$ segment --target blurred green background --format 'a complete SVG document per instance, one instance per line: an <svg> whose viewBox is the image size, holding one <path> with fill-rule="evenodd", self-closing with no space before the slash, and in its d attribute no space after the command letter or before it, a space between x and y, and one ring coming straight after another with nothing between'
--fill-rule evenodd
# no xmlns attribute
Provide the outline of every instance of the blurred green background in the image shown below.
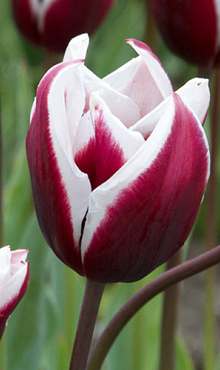
<svg viewBox="0 0 220 370"><path fill-rule="evenodd" d="M66 370L69 365L73 341L83 295L85 280L62 264L54 255L45 242L38 227L33 206L30 182L25 151L25 139L29 124L30 109L35 95L37 85L44 73L44 52L27 43L20 35L13 21L9 1L0 1L0 80L2 113L4 206L4 245L10 244L12 249L26 248L30 250L28 257L30 264L30 281L27 293L10 318L0 348L1 365L2 370ZM86 63L98 76L103 77L136 55L134 51L123 42L127 38L134 38L151 41L151 35L147 34L149 19L145 0L119 0L97 32L92 36ZM103 369L110 370L156 370L158 366L162 295L161 294L140 311L121 334L108 356ZM139 288L163 270L162 266L151 275L137 283L127 284L114 284L106 287L101 305L97 330L97 335L121 305ZM189 65L170 53L158 36L151 46L161 60L176 89L196 74L196 68ZM199 354L195 357L185 339L178 335L177 345L176 370L201 369ZM200 241L203 237L204 218L202 209L195 231L196 239ZM178 331L181 332L181 318ZM197 308L202 312L202 306ZM220 368L216 363L216 370ZM188 252L185 246L184 253Z"/></svg>

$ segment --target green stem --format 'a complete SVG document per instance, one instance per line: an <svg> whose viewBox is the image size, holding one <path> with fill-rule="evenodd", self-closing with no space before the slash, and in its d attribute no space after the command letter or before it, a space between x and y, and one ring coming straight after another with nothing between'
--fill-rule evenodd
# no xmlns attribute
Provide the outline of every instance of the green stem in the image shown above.
<svg viewBox="0 0 220 370"><path fill-rule="evenodd" d="M157 28L155 22L154 16L150 7L149 2L146 2L146 21L144 33L143 40L152 50L155 54L156 52L157 40Z"/></svg>
<svg viewBox="0 0 220 370"><path fill-rule="evenodd" d="M94 282L87 280L81 311L74 344L70 366L70 370L85 370L89 354L95 324L102 295L105 285L100 283Z"/></svg>
<svg viewBox="0 0 220 370"><path fill-rule="evenodd" d="M3 216L3 162L2 158L3 154L2 135L2 125L1 102L1 88L0 90L0 247L4 246L3 245L4 239L4 235Z"/></svg>
<svg viewBox="0 0 220 370"><path fill-rule="evenodd" d="M62 60L62 56L59 54L46 51L45 50L44 61L44 69L45 73L52 67L57 64L61 62Z"/></svg>
<svg viewBox="0 0 220 370"><path fill-rule="evenodd" d="M0 90L0 247L2 247L4 243L4 234L3 213L3 170L2 166L3 166L2 156L3 152L2 143L2 124L1 103L1 87ZM1 341L0 348L0 368L6 370L7 368L7 346L6 333L5 331Z"/></svg>
<svg viewBox="0 0 220 370"><path fill-rule="evenodd" d="M133 295L116 314L110 322L100 337L91 355L88 363L87 370L100 370L103 362L112 345L123 328L136 313L137 311L158 294L175 284L208 268L215 265L220 262L220 245L212 250L179 265L163 273Z"/></svg>
<svg viewBox="0 0 220 370"><path fill-rule="evenodd" d="M218 205L217 201L218 187L218 154L219 120L219 104L220 92L219 88L220 84L220 74L218 69L215 74L212 110L211 125L211 142L210 146L211 156L211 173L207 190L207 207L206 230L206 246L207 250L211 250L216 245L217 235L217 218L218 214L217 210ZM214 269L210 269L206 271L205 280L205 348L204 369L209 370L214 368L215 358L215 325L214 304L215 306L214 297Z"/></svg>
<svg viewBox="0 0 220 370"><path fill-rule="evenodd" d="M161 337L160 360L160 370L173 370L175 363L175 346L176 328L178 312L179 298L180 288L180 284L174 284L169 288L165 290L164 294L163 309L162 316ZM167 262L167 271L181 263L181 251L179 251Z"/></svg>

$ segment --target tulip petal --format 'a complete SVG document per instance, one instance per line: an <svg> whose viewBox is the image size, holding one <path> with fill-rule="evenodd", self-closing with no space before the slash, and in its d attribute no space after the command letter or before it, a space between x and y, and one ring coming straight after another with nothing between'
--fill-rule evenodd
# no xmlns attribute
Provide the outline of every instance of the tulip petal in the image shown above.
<svg viewBox="0 0 220 370"><path fill-rule="evenodd" d="M89 104L90 94L94 91L99 91L99 93L103 99L109 107L112 113L121 120L126 127L129 127L139 120L141 117L141 113L139 108L137 104L129 97L114 89L107 83L102 79L99 78L88 69L85 66L83 69L84 80L85 78L86 99L85 110L89 108Z"/></svg>
<svg viewBox="0 0 220 370"><path fill-rule="evenodd" d="M90 100L90 110L95 129L96 149L96 175L95 182L92 187L93 189L109 179L119 168L123 166L125 162L137 152L137 151L145 142L143 137L140 133L127 130L125 126L121 123L119 119L112 114L107 106L97 93L92 93Z"/></svg>
<svg viewBox="0 0 220 370"><path fill-rule="evenodd" d="M29 266L28 262L25 262L27 255L28 250L21 250L10 252L10 247L8 246L0 249L0 340L1 338L8 318L14 308L15 308L26 291L28 283L29 277Z"/></svg>
<svg viewBox="0 0 220 370"><path fill-rule="evenodd" d="M185 102L190 106L194 113L195 113L202 124L203 125L205 121L207 114L209 106L210 100L210 93L208 85L208 79L196 78L194 78L189 81L183 86L175 92L182 98L182 100Z"/></svg>
<svg viewBox="0 0 220 370"><path fill-rule="evenodd" d="M84 107L85 94L83 84L83 79L77 62L63 63L53 68L45 75L38 88L35 109L32 113L32 119L27 138L27 153L32 183L33 192L38 220L43 233L49 245L61 260L83 275L80 256L79 245L82 223L87 210L89 195L91 191L91 186L87 175L81 172L73 160L73 146L76 133Z"/></svg>
<svg viewBox="0 0 220 370"><path fill-rule="evenodd" d="M77 36L70 41L65 52L63 60L64 62L71 61L79 59L85 59L89 43L89 37L87 33Z"/></svg>
<svg viewBox="0 0 220 370"><path fill-rule="evenodd" d="M157 24L163 38L172 51L189 62L205 68L211 68L214 64L218 46L218 36L219 32L218 25L218 18L216 12L216 0L199 0L187 1L183 0L179 1L173 0L151 0L150 3L152 7Z"/></svg>
<svg viewBox="0 0 220 370"><path fill-rule="evenodd" d="M185 85L176 91L176 92L182 99L190 108L198 118L203 126L208 111L210 99L210 94L208 86L208 79L194 78L186 83ZM170 103L171 97L168 97L152 111L147 115L140 120L134 125L129 129L135 131L139 131L146 140L156 126L160 117L165 111Z"/></svg>
<svg viewBox="0 0 220 370"><path fill-rule="evenodd" d="M123 281L128 282L140 279L171 257L183 244L193 225L203 196L209 172L209 154L207 141L202 127L198 119L178 95L174 93L173 98L167 109L147 141L125 165L109 180L94 190L90 197L89 208L85 225L81 248L85 273L89 279L105 282Z"/></svg>
<svg viewBox="0 0 220 370"><path fill-rule="evenodd" d="M105 83L106 82L116 90L130 97L138 106L141 113L141 117L145 116L149 112L164 100L168 96L173 93L173 89L171 83L167 75L157 57L152 52L148 46L135 40L129 40L127 41L141 56L130 61L114 72L104 78Z"/></svg>
<svg viewBox="0 0 220 370"><path fill-rule="evenodd" d="M162 95L165 99L168 95L172 94L173 90L171 82L160 61L157 56L153 53L149 47L149 46L142 42L134 39L128 39L127 42L129 44L133 47L135 51L139 54L149 70L151 76Z"/></svg>

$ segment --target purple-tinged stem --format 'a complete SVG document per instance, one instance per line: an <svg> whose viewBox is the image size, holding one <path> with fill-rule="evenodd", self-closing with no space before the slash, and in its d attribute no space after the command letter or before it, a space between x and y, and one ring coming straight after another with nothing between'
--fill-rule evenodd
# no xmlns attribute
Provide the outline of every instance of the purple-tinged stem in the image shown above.
<svg viewBox="0 0 220 370"><path fill-rule="evenodd" d="M158 294L175 284L187 278L205 270L210 267L215 265L220 262L220 246L213 249L175 267L165 272L156 278L132 296L115 315L105 329L99 339L92 353L88 362L87 370L100 370L103 362L112 345L121 331L138 310Z"/></svg>
<svg viewBox="0 0 220 370"><path fill-rule="evenodd" d="M217 229L218 207L218 155L219 133L219 115L220 111L219 107L220 101L220 73L217 69L214 75L214 83L212 108L210 140L211 162L211 173L207 190L206 200L207 202L206 227L206 249L210 250L217 244ZM207 370L214 368L215 360L215 323L214 304L215 306L214 297L214 269L210 269L206 271L205 280L205 328L204 361L204 369Z"/></svg>
<svg viewBox="0 0 220 370"><path fill-rule="evenodd" d="M179 302L180 284L175 284L165 290L164 294L162 315L161 336L160 359L160 363L159 370L173 370L175 365L175 347L176 331L178 311ZM167 271L181 263L181 249L168 261L167 266Z"/></svg>
<svg viewBox="0 0 220 370"><path fill-rule="evenodd" d="M92 338L97 316L105 284L94 282L87 280L85 290L81 311L76 334L72 355L70 366L69 370L85 370L88 359Z"/></svg>

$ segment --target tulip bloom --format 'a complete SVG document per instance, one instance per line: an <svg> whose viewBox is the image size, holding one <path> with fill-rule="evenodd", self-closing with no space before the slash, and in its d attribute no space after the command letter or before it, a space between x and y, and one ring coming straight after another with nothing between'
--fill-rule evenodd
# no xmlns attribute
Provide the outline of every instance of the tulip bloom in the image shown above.
<svg viewBox="0 0 220 370"><path fill-rule="evenodd" d="M126 40L140 55L103 79L97 77L83 64L88 44L88 35L82 35L72 40L61 63L49 70L40 82L32 109L30 126L27 137L27 153L37 217L42 231L48 243L55 253L62 261L81 275L85 275L91 280L103 282L134 281L142 278L158 266L168 260L184 243L194 223L205 189L209 172L209 149L202 125L205 119L209 103L208 80L194 79L174 93L169 79L158 59L144 43L134 40Z"/></svg>
<svg viewBox="0 0 220 370"><path fill-rule="evenodd" d="M38 46L44 47L50 51L57 52L63 52L71 38L83 32L93 33L98 27L108 12L115 0L42 0L12 0L12 8L16 24L23 35L31 42Z"/></svg>
<svg viewBox="0 0 220 370"><path fill-rule="evenodd" d="M220 66L220 0L150 0L150 3L153 10L158 28L164 40L173 52L187 61L202 67L210 68L213 67Z"/></svg>
<svg viewBox="0 0 220 370"><path fill-rule="evenodd" d="M28 285L29 275L29 266L28 262L25 262L27 256L28 250L24 250L10 251L10 247L7 246L0 249L0 340L4 331L7 320L9 316L18 304L21 299L25 293Z"/></svg>

